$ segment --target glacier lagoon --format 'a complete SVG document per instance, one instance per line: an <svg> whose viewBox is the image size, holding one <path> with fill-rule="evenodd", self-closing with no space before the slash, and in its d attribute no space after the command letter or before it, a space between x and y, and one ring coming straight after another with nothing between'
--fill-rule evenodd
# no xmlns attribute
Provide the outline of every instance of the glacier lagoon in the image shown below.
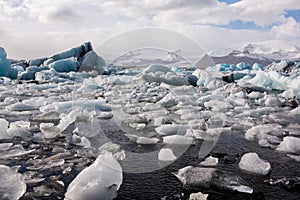
<svg viewBox="0 0 300 200"><path fill-rule="evenodd" d="M9 184L0 191L21 191L21 199L60 199L64 198L69 199L113 199L188 199L191 193L200 192L208 195L208 199L299 199L299 170L300 151L299 147L300 121L299 101L300 95L300 64L295 61L283 61L266 66L255 64L251 66L245 63L231 64L220 64L201 69L188 65L170 64L170 59L179 60L174 55L166 54L168 62L139 67L125 67L113 65L105 65L104 59L92 52L92 47L87 43L82 46L51 57L32 61L33 66L22 67L17 63L10 63L4 50L0 52L2 75L0 86L1 99L0 122L1 126L0 137L0 164L8 166L22 177L20 181L21 186ZM219 171L209 181L193 176L193 183L191 187L185 187L173 173L187 166L199 167L208 156L219 159L212 171ZM256 162L258 170L251 163L251 157L246 163L248 171L238 168L243 156L253 152L260 158L269 162L268 169L261 172L260 167L264 168L265 162ZM238 180L235 186L243 189L244 182L247 187L247 192L230 190L224 178L228 176L234 180ZM161 156L161 149L169 149L168 153ZM80 48L85 53L77 53ZM119 174L110 172L115 169ZM111 173L116 175L107 177ZM106 156L110 159L102 159Z"/></svg>

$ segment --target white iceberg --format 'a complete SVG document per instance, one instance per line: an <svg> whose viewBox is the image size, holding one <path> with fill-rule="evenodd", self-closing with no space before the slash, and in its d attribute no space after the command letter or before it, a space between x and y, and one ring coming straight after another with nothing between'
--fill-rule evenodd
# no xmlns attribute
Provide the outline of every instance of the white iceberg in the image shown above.
<svg viewBox="0 0 300 200"><path fill-rule="evenodd" d="M85 199L92 200L110 200L114 199L117 195L117 191L122 183L123 178L121 166L112 155L99 155L93 164L88 167L79 173L75 179L71 182L67 189L65 196L66 200L81 200Z"/></svg>
<svg viewBox="0 0 300 200"><path fill-rule="evenodd" d="M243 155L239 163L239 168L246 171L253 173L262 175L266 175L270 172L271 168L271 166L269 162L260 158L256 153L247 153Z"/></svg>

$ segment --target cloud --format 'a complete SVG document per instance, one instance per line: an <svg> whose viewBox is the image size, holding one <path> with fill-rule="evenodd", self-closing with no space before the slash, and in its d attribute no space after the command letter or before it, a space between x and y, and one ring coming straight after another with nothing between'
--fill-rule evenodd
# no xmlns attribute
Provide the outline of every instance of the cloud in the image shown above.
<svg viewBox="0 0 300 200"><path fill-rule="evenodd" d="M214 0L169 0L163 1L141 0L44 0L8 0L0 2L0 26L10 38L0 37L0 44L5 45L12 57L40 57L78 45L85 41L90 40L96 44L113 35L137 28L148 27L160 27L170 29L187 35L199 42L208 50L242 42L246 42L279 39L285 40L290 39L296 40L300 39L299 24L293 17L284 17L288 10L300 9L299 0L276 1L272 0L243 0L232 4L228 4ZM254 24L252 30L234 30L230 30L230 23L241 20L241 24ZM27 50L21 49L22 44Z"/></svg>
<svg viewBox="0 0 300 200"><path fill-rule="evenodd" d="M300 33L300 23L297 23L295 19L291 17L286 18L282 17L282 23L279 25L274 25L271 30L271 31L277 38L286 39L293 39L298 37L299 39Z"/></svg>

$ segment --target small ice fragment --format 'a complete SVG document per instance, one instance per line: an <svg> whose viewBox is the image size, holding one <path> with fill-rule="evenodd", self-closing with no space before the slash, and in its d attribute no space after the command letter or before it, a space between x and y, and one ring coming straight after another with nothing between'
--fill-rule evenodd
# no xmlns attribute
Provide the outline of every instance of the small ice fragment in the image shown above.
<svg viewBox="0 0 300 200"><path fill-rule="evenodd" d="M271 168L271 166L269 162L260 158L256 153L247 153L243 155L239 163L239 168L246 171L253 173L262 175L266 175L270 172Z"/></svg>
<svg viewBox="0 0 300 200"><path fill-rule="evenodd" d="M10 136L7 132L9 122L4 119L1 119L0 117L0 128L1 126L0 131L0 139L7 139L11 138L11 134Z"/></svg>
<svg viewBox="0 0 300 200"><path fill-rule="evenodd" d="M45 138L54 138L58 135L59 135L61 131L60 130L58 127L54 126L54 124L52 123L41 123L40 125L40 129L43 134L44 134Z"/></svg>
<svg viewBox="0 0 300 200"><path fill-rule="evenodd" d="M189 197L189 200L207 200L208 194L204 194L200 192L196 193L191 193Z"/></svg>
<svg viewBox="0 0 300 200"><path fill-rule="evenodd" d="M208 157L204 160L205 161L200 162L200 165L204 166L213 167L218 165L218 158L217 158L210 156Z"/></svg>
<svg viewBox="0 0 300 200"><path fill-rule="evenodd" d="M151 144L155 144L159 142L159 139L157 138L153 138L141 137L137 137L137 141L136 139L137 144L147 145L148 143L148 145Z"/></svg>
<svg viewBox="0 0 300 200"><path fill-rule="evenodd" d="M158 154L158 159L161 161L172 161L177 159L172 150L173 149L168 148L164 148L160 150Z"/></svg>
<svg viewBox="0 0 300 200"><path fill-rule="evenodd" d="M173 135L169 136L164 136L163 138L163 142L169 144L187 145L189 145L193 144L193 138L180 135Z"/></svg>

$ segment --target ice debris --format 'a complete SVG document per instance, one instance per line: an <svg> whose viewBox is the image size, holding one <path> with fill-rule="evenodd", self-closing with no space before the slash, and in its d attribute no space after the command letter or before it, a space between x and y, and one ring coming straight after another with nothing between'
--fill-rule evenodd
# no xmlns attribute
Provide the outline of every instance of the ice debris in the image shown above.
<svg viewBox="0 0 300 200"><path fill-rule="evenodd" d="M239 168L246 171L257 174L262 175L266 175L270 172L271 168L271 166L269 162L260 158L256 153L247 153L243 155L239 163Z"/></svg>
<svg viewBox="0 0 300 200"><path fill-rule="evenodd" d="M1 176L0 183L0 199L18 200L26 191L26 184L21 174L20 174L13 170L9 167L4 165L0 165L0 178Z"/></svg>
<svg viewBox="0 0 300 200"><path fill-rule="evenodd" d="M71 200L80 200L84 199L95 200L101 199L102 200L112 200L117 196L117 192L121 184L123 179L122 170L120 165L112 155L99 155L93 164L88 167L79 173L76 178L72 181L68 187L65 195L66 199Z"/></svg>
<svg viewBox="0 0 300 200"><path fill-rule="evenodd" d="M158 159L161 161L173 161L177 159L177 158L174 154L172 150L173 149L168 148L164 148L160 150L158 154Z"/></svg>

